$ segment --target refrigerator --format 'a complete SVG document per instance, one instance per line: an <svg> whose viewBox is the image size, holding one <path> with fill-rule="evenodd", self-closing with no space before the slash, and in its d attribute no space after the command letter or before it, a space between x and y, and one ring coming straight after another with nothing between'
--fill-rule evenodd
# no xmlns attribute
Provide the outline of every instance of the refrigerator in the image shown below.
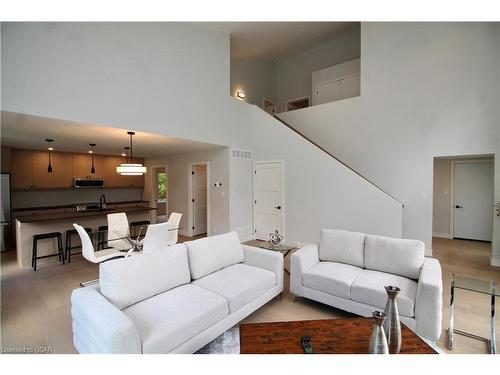
<svg viewBox="0 0 500 375"><path fill-rule="evenodd" d="M10 173L1 173L1 186L0 184L1 192L0 210L1 220L1 245L0 252L3 252L11 250L12 239L11 216L11 200L10 177Z"/></svg>

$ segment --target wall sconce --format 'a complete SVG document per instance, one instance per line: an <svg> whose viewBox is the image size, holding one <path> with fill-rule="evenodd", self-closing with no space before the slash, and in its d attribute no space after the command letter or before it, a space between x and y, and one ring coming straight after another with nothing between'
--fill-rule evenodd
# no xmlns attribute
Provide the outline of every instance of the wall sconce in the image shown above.
<svg viewBox="0 0 500 375"><path fill-rule="evenodd" d="M246 93L242 91L237 91L236 93L236 97L241 100L245 100L246 96Z"/></svg>

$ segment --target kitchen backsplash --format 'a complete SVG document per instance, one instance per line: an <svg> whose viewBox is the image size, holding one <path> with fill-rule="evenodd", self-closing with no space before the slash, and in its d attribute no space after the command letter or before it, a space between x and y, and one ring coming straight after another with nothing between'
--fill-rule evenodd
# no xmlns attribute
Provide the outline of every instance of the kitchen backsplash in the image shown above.
<svg viewBox="0 0 500 375"><path fill-rule="evenodd" d="M16 191L12 193L12 208L37 207L74 204L77 203L83 203L98 202L101 194L105 194L107 202L114 202L140 200L143 198L143 188L119 188L115 189L111 188L97 189L88 188L86 189L52 190Z"/></svg>

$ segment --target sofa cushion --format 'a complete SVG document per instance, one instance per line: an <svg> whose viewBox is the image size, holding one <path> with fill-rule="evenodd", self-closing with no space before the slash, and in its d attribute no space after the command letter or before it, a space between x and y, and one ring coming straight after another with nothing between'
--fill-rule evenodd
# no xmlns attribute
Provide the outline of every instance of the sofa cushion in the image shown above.
<svg viewBox="0 0 500 375"><path fill-rule="evenodd" d="M230 313L233 313L248 303L259 297L277 284L276 276L273 272L245 264L235 264L204 277L194 281L193 284L199 286L216 293L228 300Z"/></svg>
<svg viewBox="0 0 500 375"><path fill-rule="evenodd" d="M217 294L196 286L188 284L175 288L131 306L122 311L135 323L142 342L142 353L168 353L183 343L224 318L228 315L228 305L226 300Z"/></svg>
<svg viewBox="0 0 500 375"><path fill-rule="evenodd" d="M396 274L413 279L418 279L420 271L424 261L425 247L423 242L416 240L392 238L372 235L367 235L365 242L365 267L369 269Z"/></svg>
<svg viewBox="0 0 500 375"><path fill-rule="evenodd" d="M383 310L387 301L387 294L384 287L387 285L397 286L401 289L396 300L400 314L407 317L414 317L414 304L416 296L417 284L414 280L400 276L387 273L369 270L365 269L356 277L351 286L351 299L355 301L373 306Z"/></svg>
<svg viewBox="0 0 500 375"><path fill-rule="evenodd" d="M191 279L198 279L223 268L238 263L243 262L244 258L244 253L238 236L236 232L230 232L225 234L213 236L193 241L185 242L188 250L189 267L191 272Z"/></svg>
<svg viewBox="0 0 500 375"><path fill-rule="evenodd" d="M347 264L332 262L323 262L323 261L310 268L302 274L302 284L306 287L344 298L349 299L351 298L351 284L357 276L364 269Z"/></svg>
<svg viewBox="0 0 500 375"><path fill-rule="evenodd" d="M365 234L356 232L352 232L340 230L329 230L325 229L320 231L319 253L319 257L321 261L339 262L359 267L364 268L365 264L364 257L364 248Z"/></svg>
<svg viewBox="0 0 500 375"><path fill-rule="evenodd" d="M99 277L100 291L112 304L121 309L173 288L190 282L190 275L186 247L182 244L171 246L165 251L136 255L129 257L101 263L99 267Z"/></svg>

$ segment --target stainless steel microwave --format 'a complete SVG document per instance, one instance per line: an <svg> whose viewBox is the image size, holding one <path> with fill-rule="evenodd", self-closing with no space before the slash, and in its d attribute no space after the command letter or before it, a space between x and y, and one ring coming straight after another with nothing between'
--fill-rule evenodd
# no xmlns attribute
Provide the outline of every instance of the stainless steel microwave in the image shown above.
<svg viewBox="0 0 500 375"><path fill-rule="evenodd" d="M91 179L75 178L73 181L73 187L76 188L100 188L104 187L104 180L102 179Z"/></svg>

